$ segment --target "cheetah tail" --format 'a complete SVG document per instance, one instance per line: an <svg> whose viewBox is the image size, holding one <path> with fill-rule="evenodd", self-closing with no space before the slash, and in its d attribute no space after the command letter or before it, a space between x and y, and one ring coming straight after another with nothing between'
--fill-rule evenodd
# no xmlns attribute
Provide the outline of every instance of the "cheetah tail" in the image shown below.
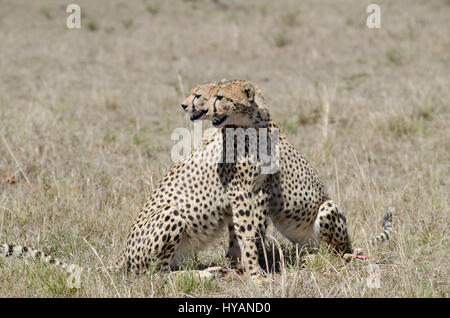
<svg viewBox="0 0 450 318"><path fill-rule="evenodd" d="M35 259L59 268L64 270L70 272L75 265L73 264L69 264L59 259L53 257L47 254L40 250L34 249L24 246L20 245L8 244L4 243L3 245L0 245L0 257L11 257L31 259Z"/></svg>
<svg viewBox="0 0 450 318"><path fill-rule="evenodd" d="M382 233L371 239L370 244L375 245L381 242L383 242L389 239L392 231L392 223L393 213L392 213L394 209L393 208L389 208L389 210L384 216L382 224L384 229Z"/></svg>

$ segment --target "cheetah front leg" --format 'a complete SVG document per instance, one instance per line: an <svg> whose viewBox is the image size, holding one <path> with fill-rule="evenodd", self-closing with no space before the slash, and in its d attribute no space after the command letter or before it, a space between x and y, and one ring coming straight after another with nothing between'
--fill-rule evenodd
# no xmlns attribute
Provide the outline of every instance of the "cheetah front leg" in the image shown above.
<svg viewBox="0 0 450 318"><path fill-rule="evenodd" d="M228 224L229 238L228 250L225 256L229 259L232 266L236 266L238 263L241 257L241 251L236 234L234 225L233 218L231 217Z"/></svg>
<svg viewBox="0 0 450 318"><path fill-rule="evenodd" d="M234 230L240 249L241 260L242 266L246 273L257 280L260 276L259 259L259 250L262 248L266 230L267 222L267 198L265 194L261 193L256 194L244 192L230 195L230 200L232 207L232 214Z"/></svg>

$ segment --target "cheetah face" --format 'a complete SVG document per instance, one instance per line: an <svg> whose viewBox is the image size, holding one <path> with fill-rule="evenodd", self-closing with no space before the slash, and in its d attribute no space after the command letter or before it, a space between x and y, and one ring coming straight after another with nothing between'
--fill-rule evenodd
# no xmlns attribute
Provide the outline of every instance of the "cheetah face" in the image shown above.
<svg viewBox="0 0 450 318"><path fill-rule="evenodd" d="M244 85L245 86L232 84L227 85L225 84L214 89L208 102L206 117L211 120L214 127L220 128L229 125L242 126L247 127L252 125L253 121L253 115L255 107L253 100L255 92L255 88L252 84Z"/></svg>
<svg viewBox="0 0 450 318"><path fill-rule="evenodd" d="M216 87L217 85L213 83L208 83L206 84L202 84L195 87L190 91L190 95L185 99L181 105L185 112L190 115L190 120L193 121L199 120L203 118L207 112L207 109L205 109L205 105L209 98L211 93L212 89Z"/></svg>

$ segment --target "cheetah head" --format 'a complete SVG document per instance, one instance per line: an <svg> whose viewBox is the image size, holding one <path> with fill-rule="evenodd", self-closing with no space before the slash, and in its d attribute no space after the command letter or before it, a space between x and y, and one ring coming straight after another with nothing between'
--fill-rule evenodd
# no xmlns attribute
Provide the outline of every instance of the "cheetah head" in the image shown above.
<svg viewBox="0 0 450 318"><path fill-rule="evenodd" d="M182 103L181 106L186 113L190 115L190 120L193 121L199 120L203 118L207 111L205 108L205 104L209 98L212 91L218 85L215 83L207 83L198 85L191 89L190 94Z"/></svg>
<svg viewBox="0 0 450 318"><path fill-rule="evenodd" d="M206 106L207 108L206 118L212 120L213 126L219 128L226 126L256 127L267 122L270 118L269 112L265 106L261 92L253 82L241 80L233 80L225 82L219 83L216 87L211 90L211 94Z"/></svg>

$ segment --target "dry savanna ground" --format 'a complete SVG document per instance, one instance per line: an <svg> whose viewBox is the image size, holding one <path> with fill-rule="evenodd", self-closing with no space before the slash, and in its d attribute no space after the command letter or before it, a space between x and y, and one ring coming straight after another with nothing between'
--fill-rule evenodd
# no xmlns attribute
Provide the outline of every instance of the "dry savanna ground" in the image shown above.
<svg viewBox="0 0 450 318"><path fill-rule="evenodd" d="M346 265L337 257L325 250L305 259L288 256L275 276L276 282L257 287L243 277L231 274L204 281L188 275L178 277L159 274L136 277L132 275L89 272L82 274L80 288L68 288L66 273L35 261L19 259L0 259L0 296L39 297L398 297L449 297L449 289L450 39L450 2L446 0L377 1L381 8L381 29L366 28L366 7L371 1L350 0L290 1L227 1L223 0L157 1L78 0L82 13L82 28L70 31L66 25L66 1L0 0L0 206L0 242L15 242L42 249L68 261L87 267L106 265L118 256L133 220L156 184L172 164L170 152L175 143L170 137L176 127L194 127L181 111L180 103L194 84L213 80L240 78L255 81L266 95L273 116L287 133L291 142L314 164L332 196L347 213L349 231L355 246L367 248L367 239L381 231L381 218L389 206L396 208L392 240L376 248L369 248L370 261L354 261ZM222 239L182 264L186 270L214 264L225 265L226 232ZM373 264L378 264L380 288L369 288L366 282ZM285 257L293 246L272 227L269 232L281 244Z"/></svg>

